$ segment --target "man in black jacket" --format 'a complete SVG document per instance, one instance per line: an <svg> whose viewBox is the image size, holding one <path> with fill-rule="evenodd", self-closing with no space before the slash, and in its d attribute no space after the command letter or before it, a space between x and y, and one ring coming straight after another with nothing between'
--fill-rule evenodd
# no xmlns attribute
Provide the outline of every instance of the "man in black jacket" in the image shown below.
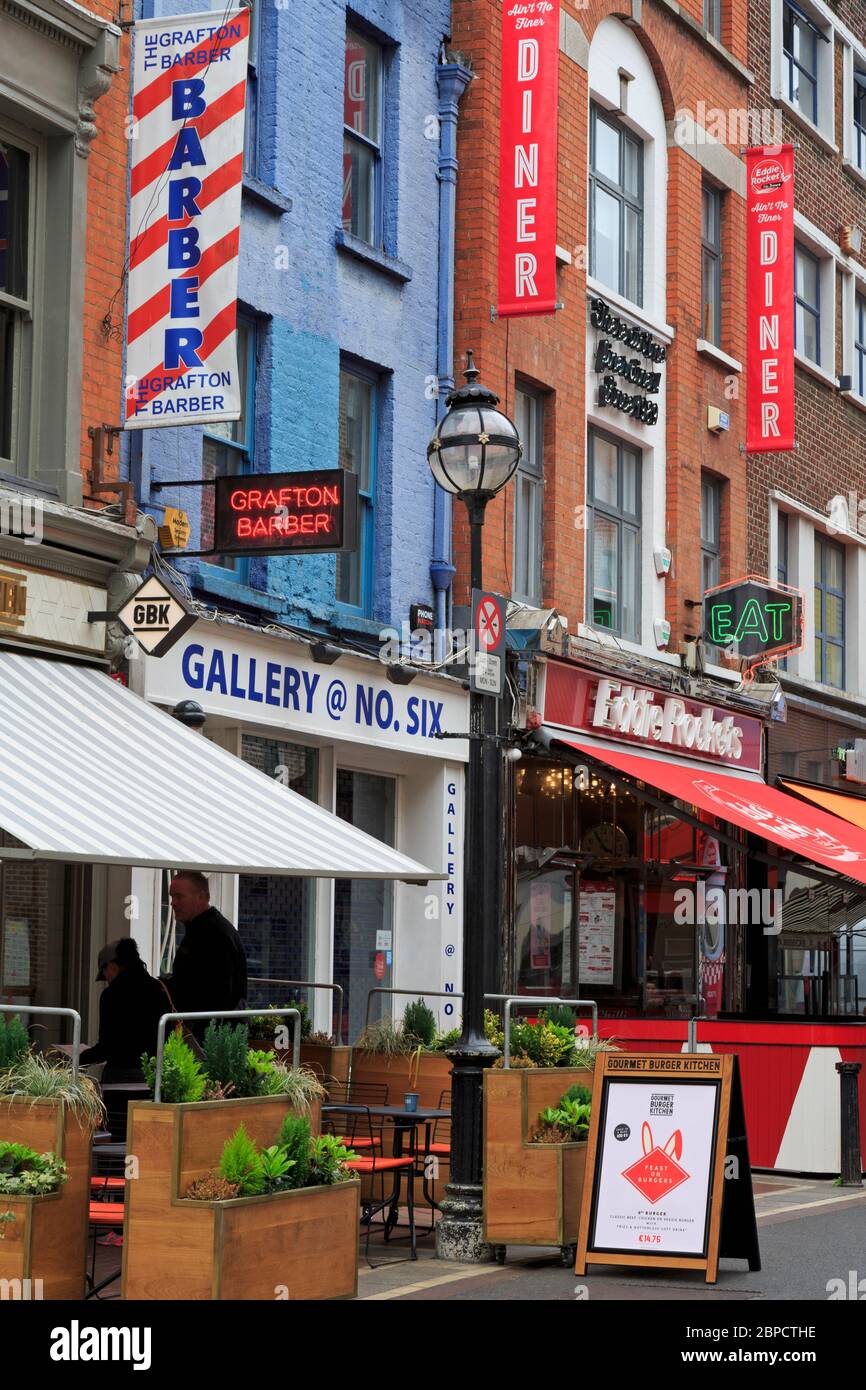
<svg viewBox="0 0 866 1390"><path fill-rule="evenodd" d="M245 953L238 932L220 912L211 906L208 880L204 874L196 871L179 871L170 882L170 898L175 917L185 927L183 939L176 952L173 971L167 982L177 1012L233 1010L244 1006L247 990L247 969ZM201 1035L205 1028L197 1027L194 1031Z"/></svg>

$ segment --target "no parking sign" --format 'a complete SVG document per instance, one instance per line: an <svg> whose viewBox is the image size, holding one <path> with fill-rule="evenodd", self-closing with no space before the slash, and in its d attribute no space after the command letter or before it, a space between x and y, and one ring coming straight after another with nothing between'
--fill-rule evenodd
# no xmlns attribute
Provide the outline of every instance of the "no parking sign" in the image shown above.
<svg viewBox="0 0 866 1390"><path fill-rule="evenodd" d="M474 646L474 658L470 663L470 690L475 693L497 696L501 696L504 686L504 664L506 625L506 600L502 595L472 589L472 615Z"/></svg>

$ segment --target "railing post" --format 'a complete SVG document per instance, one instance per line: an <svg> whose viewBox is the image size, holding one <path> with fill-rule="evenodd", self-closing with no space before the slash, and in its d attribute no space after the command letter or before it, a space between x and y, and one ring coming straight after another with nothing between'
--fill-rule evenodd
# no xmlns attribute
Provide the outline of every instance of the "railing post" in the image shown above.
<svg viewBox="0 0 866 1390"><path fill-rule="evenodd" d="M862 1170L860 1146L860 1135L858 1081L861 1064L852 1062L839 1062L835 1068L840 1077L841 1156L840 1167L842 1186L862 1187Z"/></svg>

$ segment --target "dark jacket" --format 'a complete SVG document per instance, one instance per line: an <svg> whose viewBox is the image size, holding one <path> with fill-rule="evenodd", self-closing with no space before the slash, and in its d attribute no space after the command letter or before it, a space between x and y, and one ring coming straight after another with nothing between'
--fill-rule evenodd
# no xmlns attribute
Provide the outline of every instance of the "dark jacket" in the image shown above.
<svg viewBox="0 0 866 1390"><path fill-rule="evenodd" d="M183 939L176 953L172 975L166 981L178 1013L237 1009L247 997L247 970L245 954L238 932L220 912L211 907L185 924Z"/></svg>
<svg viewBox="0 0 866 1390"><path fill-rule="evenodd" d="M99 1031L97 1044L81 1053L81 1063L105 1062L107 1071L139 1071L142 1052L152 1056L156 1053L159 1017L173 1010L162 984L149 974L144 964L139 962L123 969L103 991L99 1003Z"/></svg>

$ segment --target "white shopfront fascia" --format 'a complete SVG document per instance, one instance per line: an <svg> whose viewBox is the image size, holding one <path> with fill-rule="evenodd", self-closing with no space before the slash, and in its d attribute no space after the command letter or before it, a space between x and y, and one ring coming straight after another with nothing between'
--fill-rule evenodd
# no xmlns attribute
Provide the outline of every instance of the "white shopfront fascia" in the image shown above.
<svg viewBox="0 0 866 1390"><path fill-rule="evenodd" d="M180 700L195 699L207 713L206 735L240 756L243 733L312 746L318 750L318 804L334 811L337 769L366 772L396 779L395 847L447 876L422 886L399 882L394 885L393 987L460 992L462 976L462 882L466 739L435 736L466 733L469 723L469 694L456 680L420 673L410 685L395 685L387 680L385 666L374 658L346 652L332 665L315 662L307 643L201 620L160 660L141 655L130 662L130 685L148 700L171 710ZM314 978L325 983L333 978L333 880L317 880ZM134 870L133 892L140 900L141 946L158 951L160 886L152 873ZM237 905L237 877L227 875L214 885L213 900L234 922ZM459 1021L460 1003L429 999L444 1029ZM314 1025L327 1030L329 1003L325 992L316 992ZM395 1016L410 998L396 997Z"/></svg>

